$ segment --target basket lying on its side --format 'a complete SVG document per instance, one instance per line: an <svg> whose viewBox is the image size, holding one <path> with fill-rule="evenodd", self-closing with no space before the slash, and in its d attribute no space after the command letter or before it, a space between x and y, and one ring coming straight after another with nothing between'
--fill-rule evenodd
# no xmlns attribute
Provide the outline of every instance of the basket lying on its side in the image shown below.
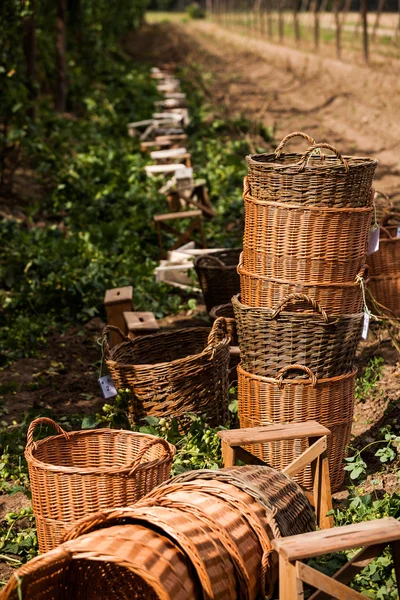
<svg viewBox="0 0 400 600"><path fill-rule="evenodd" d="M317 379L309 368L299 365L292 365L281 369L276 378L268 378L248 373L239 365L238 370L239 385L238 394L239 401L238 412L241 427L253 427L271 424L302 422L314 419L332 431L328 439L328 457L332 489L337 490L343 482L344 472L342 463L349 440L354 409L354 394L356 370L333 378ZM273 467L280 470L286 467L302 452L308 447L308 440L280 441L269 444L249 445L249 451L263 459ZM312 484L310 468L308 466L296 479L303 487L310 488ZM307 374L307 378L284 379L287 373L292 370Z"/></svg>
<svg viewBox="0 0 400 600"><path fill-rule="evenodd" d="M371 277L394 277L400 274L400 214L395 212L390 212L383 217L380 226L380 232L379 249L368 256L368 261Z"/></svg>
<svg viewBox="0 0 400 600"><path fill-rule="evenodd" d="M233 295L239 292L239 277L236 270L239 260L241 249L228 249L204 255L198 256L193 263L198 277L205 301L207 312L211 311L213 307L224 304L229 303Z"/></svg>
<svg viewBox="0 0 400 600"><path fill-rule="evenodd" d="M219 317L224 317L226 321L228 334L230 335L231 341L231 345L236 346L238 345L238 341L236 327L235 317L232 305L232 302L226 304L214 307L210 312L210 318L214 321Z"/></svg>
<svg viewBox="0 0 400 600"><path fill-rule="evenodd" d="M375 276L370 279L369 291L373 298L379 305L379 309L390 317L390 316L400 318L400 273L392 277L386 276L381 277ZM371 309L374 310L373 304Z"/></svg>
<svg viewBox="0 0 400 600"><path fill-rule="evenodd" d="M175 448L163 439L150 435L121 430L103 429L66 432L52 420L47 418L39 418L30 423L25 454L28 465L32 496L32 504L35 517L40 551L45 552L58 545L65 530L73 523L86 515L102 509L117 507L136 502L154 487L169 478L174 454ZM59 434L34 442L34 430L40 425L51 425Z"/></svg>
<svg viewBox="0 0 400 600"><path fill-rule="evenodd" d="M308 136L300 132L296 132L285 137L273 154L255 154L246 157L248 168L248 175L253 197L263 199L310 205L345 207L360 207L365 206L369 203L373 177L378 161L370 158L364 158L349 156L342 156L337 149L327 143L317 144ZM312 144L305 153L281 154L282 148L288 140L297 135L304 137ZM325 149L330 150L335 156L327 156L320 152Z"/></svg>
<svg viewBox="0 0 400 600"><path fill-rule="evenodd" d="M119 388L129 388L132 392L129 409L135 423L145 416L179 418L182 428L187 420L187 413L205 414L210 425L222 425L226 422L228 407L228 393L229 339L227 332L225 319L221 317L214 322L211 332L206 328L191 328L138 337L133 341L126 337L119 329L108 325L104 330L104 335L111 330L116 330L124 341L110 349L106 341L104 345L106 362L114 383Z"/></svg>
<svg viewBox="0 0 400 600"><path fill-rule="evenodd" d="M364 313L352 315L329 316L318 302L303 294L290 294L279 303L274 310L268 308L250 307L241 303L239 295L232 298L232 304L235 312L239 341L242 367L246 371L253 374L269 377L276 377L281 369L292 364L301 364L311 369L317 378L329 378L352 370L357 347L361 335ZM304 301L312 312L291 312L291 305L297 301Z"/></svg>
<svg viewBox="0 0 400 600"><path fill-rule="evenodd" d="M368 206L357 208L333 208L260 200L252 197L247 176L244 181L245 223L242 258L244 270L264 276L291 281L330 283L341 283L353 280L365 262L373 211L372 198Z"/></svg>
<svg viewBox="0 0 400 600"><path fill-rule="evenodd" d="M362 268L354 281L341 283L297 282L264 277L247 271L240 262L238 272L240 276L241 298L243 303L249 306L270 308L277 305L287 296L294 293L304 294L311 297L323 307L327 314L332 315L356 314L362 312L364 303L361 279L365 288L368 282L368 270L366 266ZM293 303L293 311L306 311L310 308L302 301Z"/></svg>
<svg viewBox="0 0 400 600"><path fill-rule="evenodd" d="M134 600L194 600L198 597L197 582L193 574L190 562L184 551L169 538L141 525L122 525L99 530L62 545L47 553L35 558L15 571L0 596L4 600L72 600L122 600L128 598Z"/></svg>

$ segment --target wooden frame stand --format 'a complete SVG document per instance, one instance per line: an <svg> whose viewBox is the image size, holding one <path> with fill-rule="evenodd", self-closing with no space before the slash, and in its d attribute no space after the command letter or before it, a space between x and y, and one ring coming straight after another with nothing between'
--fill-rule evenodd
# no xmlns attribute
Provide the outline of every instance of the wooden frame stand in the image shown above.
<svg viewBox="0 0 400 600"><path fill-rule="evenodd" d="M279 600L304 600L303 582L317 589L308 600L326 600L333 598L340 600L364 600L368 597L346 586L354 577L358 573L383 551L387 545L391 546L398 589L400 589L400 522L393 518L384 518L336 528L329 530L324 530L272 540L272 544L279 555ZM303 563L302 560L334 552L348 550L361 547L362 549L332 577L330 577Z"/></svg>
<svg viewBox="0 0 400 600"><path fill-rule="evenodd" d="M126 327L128 331L128 336L131 340L140 335L146 335L158 332L159 330L159 326L155 318L154 313L150 312L140 312L136 311L134 312L128 311L123 313Z"/></svg>
<svg viewBox="0 0 400 600"><path fill-rule="evenodd" d="M106 290L104 301L108 325L117 326L122 332L126 333L127 331L123 311L133 311L133 287L131 286L122 287ZM109 334L109 343L110 347L122 342L120 337L116 332L112 331Z"/></svg>
<svg viewBox="0 0 400 600"><path fill-rule="evenodd" d="M234 466L237 459L247 464L253 464L266 465L266 463L243 448L247 444L269 443L277 441L309 438L309 447L289 464L282 472L292 477L304 469L307 465L311 465L313 480L313 493L305 492L312 505L315 507L317 522L322 529L333 527L333 518L326 515L332 507L332 501L327 454L327 438L330 434L330 430L315 421L308 421L303 423L293 423L281 425L271 425L259 427L219 431L218 435L221 439L224 468Z"/></svg>
<svg viewBox="0 0 400 600"><path fill-rule="evenodd" d="M177 238L170 250L178 248L183 244L193 239L193 232L197 230L200 234L201 244L201 248L206 248L206 242L203 228L202 215L202 210L193 210L191 211L185 211L155 215L154 219L157 231L158 238L161 257L164 258L166 254L163 244L162 235L163 230L176 236ZM183 233L168 223L170 221L182 220L183 219L189 219L190 223Z"/></svg>

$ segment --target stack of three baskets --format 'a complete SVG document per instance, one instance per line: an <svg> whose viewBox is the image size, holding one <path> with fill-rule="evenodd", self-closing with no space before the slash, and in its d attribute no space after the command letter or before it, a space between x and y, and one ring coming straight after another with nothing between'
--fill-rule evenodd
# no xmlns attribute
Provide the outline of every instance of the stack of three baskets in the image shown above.
<svg viewBox="0 0 400 600"><path fill-rule="evenodd" d="M245 221L243 251L238 269L242 295L233 299L242 363L238 369L240 427L253 427L273 423L298 422L314 419L332 430L328 450L332 488L337 490L343 482L344 473L341 465L350 436L354 405L354 388L355 378L354 357L363 326L364 291L368 278L365 262L373 211L372 181L377 161L368 158L344 157L329 144L317 144L306 134L296 132L285 137L274 154L247 156L249 173L244 185ZM306 447L307 441L296 440L292 442L278 442L273 446L253 446L248 449L279 470L285 467ZM300 135L312 144L304 154L282 154L283 147L290 138ZM311 484L311 473L306 471L300 475L300 482L308 488ZM326 149L333 152L334 156L326 156L321 152Z"/></svg>

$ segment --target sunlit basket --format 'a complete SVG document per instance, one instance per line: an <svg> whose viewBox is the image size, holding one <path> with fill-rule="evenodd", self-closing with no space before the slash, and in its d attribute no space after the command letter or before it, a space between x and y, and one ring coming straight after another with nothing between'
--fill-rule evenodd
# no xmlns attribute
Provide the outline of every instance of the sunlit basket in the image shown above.
<svg viewBox="0 0 400 600"><path fill-rule="evenodd" d="M66 432L52 420L47 418L37 418L29 426L25 455L28 465L32 497L32 504L37 526L39 549L43 553L58 545L65 530L73 523L86 515L102 509L117 507L136 502L153 488L170 477L172 462L176 449L163 439L150 435L123 430L103 429ZM40 425L50 425L59 433L34 443L34 431Z"/></svg>
<svg viewBox="0 0 400 600"><path fill-rule="evenodd" d="M117 328L108 325L104 330L104 337L109 330L117 331L124 341L110 349L107 342L104 343L106 363L115 385L119 388L129 388L132 392L129 408L131 419L136 423L145 416L177 418L183 429L188 422L187 413L193 413L206 416L208 423L215 426L225 424L228 415L229 359L229 337L227 333L225 318L220 317L214 323L211 331L206 328L191 328L138 337L132 341Z"/></svg>
<svg viewBox="0 0 400 600"><path fill-rule="evenodd" d="M364 313L353 315L329 316L320 305L311 298L303 294L291 294L282 300L275 310L257 307L250 307L241 303L239 296L232 297L232 302L235 313L240 347L241 363L244 370L254 374L275 378L280 370L293 364L301 364L311 369L317 378L327 378L336 376L352 369L357 348L361 335ZM304 301L313 312L290 312L291 305L297 301Z"/></svg>
<svg viewBox="0 0 400 600"><path fill-rule="evenodd" d="M364 263L368 245L373 209L372 203L365 207L357 208L330 208L260 200L252 197L247 176L244 182L245 223L242 260L243 268L250 272L263 276L293 281L328 283L340 283L354 280Z"/></svg>
<svg viewBox="0 0 400 600"><path fill-rule="evenodd" d="M228 303L233 295L239 292L239 277L236 270L239 261L240 249L227 249L196 257L194 263L194 267L196 271L203 294L207 312L211 311L213 307Z"/></svg>
<svg viewBox="0 0 400 600"><path fill-rule="evenodd" d="M285 137L279 145L274 154L254 154L246 157L250 187L254 198L309 205L344 207L361 207L369 204L373 177L378 161L374 159L349 156L344 156L334 147L325 143L318 144L306 134L299 132L295 132ZM303 154L294 153L290 154L281 154L283 147L289 139L299 135L307 139L311 145ZM324 149L332 151L335 156L327 156L320 152Z"/></svg>
<svg viewBox="0 0 400 600"><path fill-rule="evenodd" d="M400 273L392 277L387 276L379 277L371 277L370 282L369 291L375 302L379 303L379 309L385 314L390 317L390 316L400 318ZM373 311L374 309L373 303L371 307Z"/></svg>
<svg viewBox="0 0 400 600"><path fill-rule="evenodd" d="M96 531L60 546L51 551L32 560L15 571L0 595L3 600L71 600L105 600L125 598L140 600L186 600L197 597L198 582L193 574L190 562L184 551L168 537L140 524L116 526Z"/></svg>
<svg viewBox="0 0 400 600"><path fill-rule="evenodd" d="M328 457L332 489L337 490L343 482L344 473L342 464L349 441L354 409L354 395L356 370L333 378L317 379L310 369L301 365L293 365L283 368L276 378L268 378L248 373L239 364L238 371L238 396L239 402L238 411L241 428L263 426L261 425L300 422L315 420L332 431L328 439ZM296 440L288 442L275 442L271 444L250 445L248 449L278 470L285 468L308 446L308 440ZM307 467L295 480L308 489L312 486L311 467ZM307 375L307 378L286 379L286 374L293 370Z"/></svg>
<svg viewBox="0 0 400 600"><path fill-rule="evenodd" d="M236 327L235 316L231 302L226 304L214 307L210 312L210 318L214 321L219 317L224 317L226 321L227 325L227 330L229 335L231 339L231 345L236 346L238 345L238 341Z"/></svg>
<svg viewBox="0 0 400 600"><path fill-rule="evenodd" d="M329 315L335 315L356 314L362 312L364 306L363 287L365 288L368 282L368 269L365 265L353 281L343 283L293 282L280 279L269 278L247 271L240 262L238 272L240 276L241 298L243 303L249 306L271 308L276 306L286 297L291 294L304 294L320 304ZM303 301L294 302L292 309L294 312L310 310L308 305Z"/></svg>
<svg viewBox="0 0 400 600"><path fill-rule="evenodd" d="M400 213L394 212L390 212L383 217L380 226L380 232L379 249L368 256L368 261L371 277L381 277L385 276L392 278L400 274Z"/></svg>

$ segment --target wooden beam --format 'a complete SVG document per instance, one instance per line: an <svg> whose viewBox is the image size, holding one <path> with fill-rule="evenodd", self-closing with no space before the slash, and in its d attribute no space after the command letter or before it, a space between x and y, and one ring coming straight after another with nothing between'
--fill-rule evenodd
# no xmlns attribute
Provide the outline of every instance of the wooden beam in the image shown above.
<svg viewBox="0 0 400 600"><path fill-rule="evenodd" d="M238 429L234 430L225 430L218 432L218 436L232 446L240 446L253 443L265 443L284 440L301 439L312 437L330 436L330 430L315 421L308 421L304 423L296 423L273 425L268 425L259 427Z"/></svg>
<svg viewBox="0 0 400 600"><path fill-rule="evenodd" d="M366 598L363 594L351 589L343 584L320 572L300 562L296 562L297 570L297 577L305 583L323 591L331 597L332 596L338 600L365 600Z"/></svg>
<svg viewBox="0 0 400 600"><path fill-rule="evenodd" d="M298 473L302 470L325 451L327 447L327 440L326 436L323 436L300 455L291 462L287 467L282 470L283 473L291 477L292 477Z"/></svg>

